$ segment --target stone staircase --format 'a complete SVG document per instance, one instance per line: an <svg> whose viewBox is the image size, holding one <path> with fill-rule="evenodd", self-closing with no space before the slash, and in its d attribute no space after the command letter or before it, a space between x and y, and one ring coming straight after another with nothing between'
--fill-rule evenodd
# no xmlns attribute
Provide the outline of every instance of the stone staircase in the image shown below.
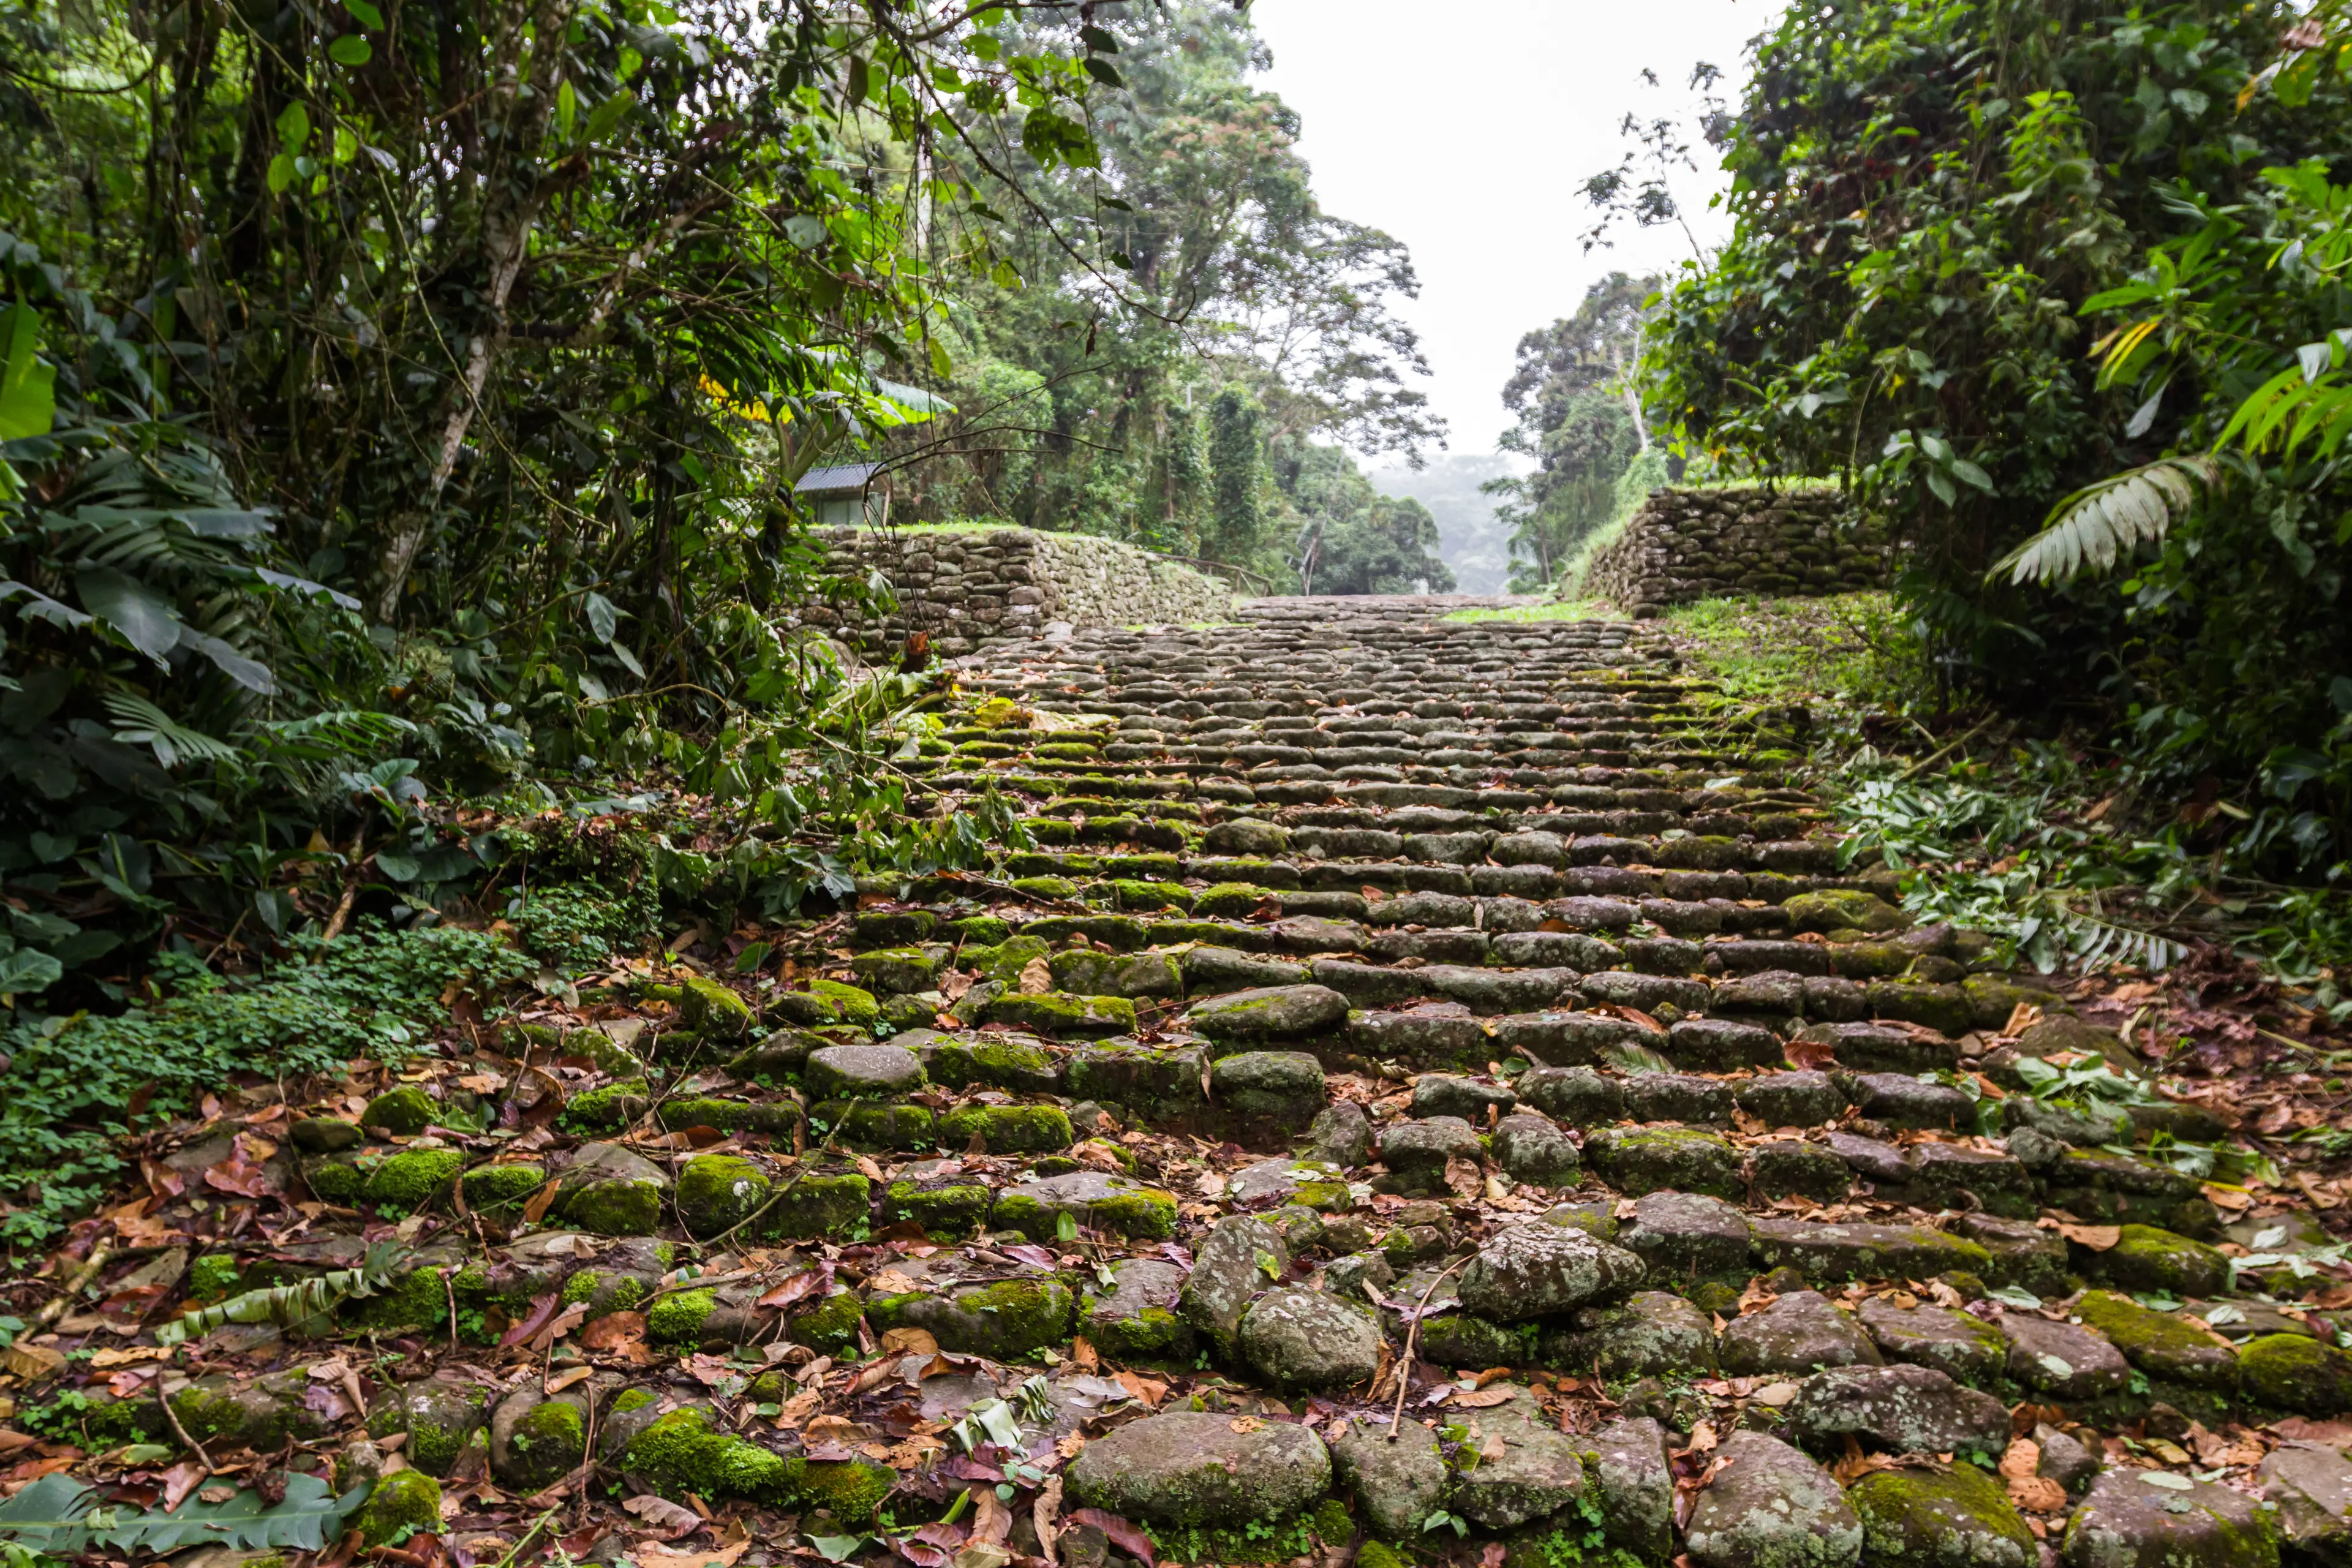
<svg viewBox="0 0 2352 1568"><path fill-rule="evenodd" d="M73 1417L93 1440L317 1450L375 1489L361 1525L372 1546L424 1530L483 1563L517 1544L515 1499L577 1497L593 1475L755 1522L749 1563L783 1561L782 1513L805 1535L877 1534L866 1560L997 1568L1018 1557L1089 1567L1157 1550L1161 1560L1545 1563L2240 1564L2344 1549L2352 1464L2261 1424L2352 1411L2345 1329L2283 1275L2234 1275L2207 1190L2149 1148L2223 1136L2192 1104L2049 1104L2025 1092L2024 1058L2137 1065L2036 978L2000 973L1983 937L1904 917L1886 876L1843 870L1827 812L1706 710L1704 686L1630 622L1438 619L1469 600L1286 599L1208 630L1091 630L965 660L956 710L904 765L944 810L992 791L1016 805L1028 839L992 877L951 873L862 888L854 909L524 1025L419 1081L310 1102L271 1167L319 1205L301 1239L215 1247L189 1275L210 1299L356 1265L394 1221L410 1249L383 1288L300 1327L402 1346L351 1442L352 1412L320 1401L321 1346L232 1324L203 1341L216 1369L168 1393L86 1380ZM625 1521L578 1548L612 1561L645 1527ZM192 1173L221 1156L217 1128L172 1159Z"/></svg>

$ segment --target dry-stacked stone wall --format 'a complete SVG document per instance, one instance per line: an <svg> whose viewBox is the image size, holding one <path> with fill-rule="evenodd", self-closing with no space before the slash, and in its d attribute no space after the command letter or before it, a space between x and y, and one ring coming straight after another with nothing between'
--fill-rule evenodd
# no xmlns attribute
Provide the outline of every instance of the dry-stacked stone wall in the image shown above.
<svg viewBox="0 0 2352 1568"><path fill-rule="evenodd" d="M948 658L966 654L989 642L1040 636L1052 626L1185 625L1229 619L1235 590L1223 580L1125 543L1087 535L1058 534L1017 528L880 531L855 526L817 530L831 573L860 578L878 569L898 602L896 610L877 619L824 606L803 609L800 616L859 647L894 647L916 630L929 634L933 650Z"/></svg>
<svg viewBox="0 0 2352 1568"><path fill-rule="evenodd" d="M1777 489L1761 486L1654 490L1620 535L1593 552L1581 584L1583 595L1606 600L1638 617L1656 616L1666 605L1707 598L1738 596L1813 596L1883 586L1888 579L1890 551L1884 526L1854 511L1845 496L1828 489Z"/></svg>

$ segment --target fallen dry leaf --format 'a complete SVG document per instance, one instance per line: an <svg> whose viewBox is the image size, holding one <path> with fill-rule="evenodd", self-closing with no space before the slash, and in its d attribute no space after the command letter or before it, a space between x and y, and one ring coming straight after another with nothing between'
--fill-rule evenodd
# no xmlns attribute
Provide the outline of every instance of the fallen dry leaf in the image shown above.
<svg viewBox="0 0 2352 1568"><path fill-rule="evenodd" d="M2110 1250L2120 1242L2120 1226L2073 1225L2061 1223L2057 1228L2060 1235L2069 1241L2096 1251Z"/></svg>
<svg viewBox="0 0 2352 1568"><path fill-rule="evenodd" d="M630 1498L622 1504L624 1510L668 1532L667 1539L676 1540L699 1530L705 1522L701 1516L685 1506L655 1495L647 1494Z"/></svg>
<svg viewBox="0 0 2352 1568"><path fill-rule="evenodd" d="M731 1568L751 1543L745 1540L713 1548L676 1550L653 1542L639 1543L629 1548L628 1554L639 1568Z"/></svg>

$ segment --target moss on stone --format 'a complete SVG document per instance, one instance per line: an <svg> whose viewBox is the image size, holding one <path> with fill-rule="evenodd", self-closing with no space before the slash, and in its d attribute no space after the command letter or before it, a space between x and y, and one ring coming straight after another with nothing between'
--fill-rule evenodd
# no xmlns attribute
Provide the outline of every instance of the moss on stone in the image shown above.
<svg viewBox="0 0 2352 1568"><path fill-rule="evenodd" d="M1010 928L1004 921L992 915L972 915L951 921L950 928L961 938L967 953L974 947L1002 943L1010 935Z"/></svg>
<svg viewBox="0 0 2352 1568"><path fill-rule="evenodd" d="M336 1320L347 1329L393 1331L435 1327L447 1321L449 1294L454 1285L445 1286L441 1268L419 1267L388 1289L368 1297L346 1300L336 1310Z"/></svg>
<svg viewBox="0 0 2352 1568"><path fill-rule="evenodd" d="M1863 1523L1865 1559L1874 1563L1917 1564L1924 1568L1964 1568L2006 1561L2021 1567L2040 1562L2037 1542L1998 1480L1972 1465L1959 1462L1944 1470L1888 1470L1868 1476L1850 1489L1847 1498Z"/></svg>
<svg viewBox="0 0 2352 1568"><path fill-rule="evenodd" d="M441 1528L441 1489L436 1479L411 1468L379 1479L353 1522L368 1546L397 1546L415 1534L438 1532Z"/></svg>
<svg viewBox="0 0 2352 1568"><path fill-rule="evenodd" d="M1081 1220L1090 1227L1129 1237L1166 1240L1173 1236L1178 1206L1172 1195L1158 1189L1138 1188L1115 1193L1087 1205ZM1051 1240L1056 1228L1056 1212L1026 1194L1008 1194L999 1199L992 1222L1001 1228L1017 1230L1035 1240Z"/></svg>
<svg viewBox="0 0 2352 1568"><path fill-rule="evenodd" d="M889 1221L914 1220L933 1240L957 1240L974 1235L986 1220L992 1198L992 1190L981 1184L960 1184L925 1189L905 1180L894 1182L885 1193L884 1214Z"/></svg>
<svg viewBox="0 0 2352 1568"><path fill-rule="evenodd" d="M714 1290L701 1289L673 1293L656 1301L647 1313L647 1338L656 1344L698 1344L702 1325L718 1307Z"/></svg>
<svg viewBox="0 0 2352 1568"><path fill-rule="evenodd" d="M2231 1268L2225 1256L2213 1247L2171 1231L2144 1225L2126 1224L2116 1246L2097 1259L2106 1277L2128 1290L2164 1291L2184 1297L2208 1295L2228 1288Z"/></svg>
<svg viewBox="0 0 2352 1568"><path fill-rule="evenodd" d="M1193 899L1191 912L1202 919L1223 919L1245 917L1255 910L1261 900L1269 896L1267 889L1250 884L1228 882L1211 886Z"/></svg>
<svg viewBox="0 0 2352 1568"><path fill-rule="evenodd" d="M804 1173L791 1183L760 1223L760 1233L768 1237L813 1239L849 1230L867 1221L870 1205L870 1184L862 1173Z"/></svg>
<svg viewBox="0 0 2352 1568"><path fill-rule="evenodd" d="M2216 1353L2225 1349L2208 1333L2168 1313L2152 1310L2120 1294L2093 1289L2082 1295L2074 1309L2084 1322L2102 1334L2137 1366L2205 1387L2224 1386L2234 1382L2234 1365Z"/></svg>
<svg viewBox="0 0 2352 1568"><path fill-rule="evenodd" d="M689 1234L698 1238L716 1237L745 1223L768 1199L772 1187L769 1175L752 1162L739 1155L702 1154L688 1162L678 1174L673 1201L682 1224Z"/></svg>
<svg viewBox="0 0 2352 1568"><path fill-rule="evenodd" d="M1003 1280L984 1287L958 1290L951 1298L916 1291L867 1302L866 1321L877 1334L900 1326L923 1328L934 1335L942 1350L1008 1361L1064 1340L1068 1334L1077 1301L1069 1282L1055 1275L1042 1278Z"/></svg>
<svg viewBox="0 0 2352 1568"><path fill-rule="evenodd" d="M584 1303L593 1295L599 1282L606 1278L605 1271L593 1268L584 1268L575 1271L565 1279L561 1295L561 1303L566 1306Z"/></svg>
<svg viewBox="0 0 2352 1568"><path fill-rule="evenodd" d="M950 1038L940 1041L929 1069L935 1081L955 1089L981 1086L1008 1089L1027 1088L1055 1076L1055 1062L1043 1047L1034 1042L993 1037L967 1039Z"/></svg>
<svg viewBox="0 0 2352 1568"><path fill-rule="evenodd" d="M521 1486L534 1490L551 1484L576 1468L586 1454L587 1434L584 1415L580 1407L562 1399L548 1399L534 1406L514 1426L509 1440L521 1459L521 1473L513 1479Z"/></svg>
<svg viewBox="0 0 2352 1568"><path fill-rule="evenodd" d="M659 1227L663 1194L659 1184L650 1178L632 1179L616 1178L598 1181L582 1188L566 1201L562 1212L567 1224L593 1234L614 1237L636 1237L651 1235Z"/></svg>
<svg viewBox="0 0 2352 1568"><path fill-rule="evenodd" d="M987 1016L991 1022L1008 1023L1051 1036L1103 1037L1134 1033L1137 1023L1134 1003L1124 997L1064 994L1059 993L1015 993L1002 994L988 1005Z"/></svg>
<svg viewBox="0 0 2352 1568"><path fill-rule="evenodd" d="M881 1505L897 1485L897 1473L887 1467L857 1461L819 1461L798 1458L788 1460L786 1477L793 1497L802 1507L827 1511L840 1524L864 1530L873 1525Z"/></svg>
<svg viewBox="0 0 2352 1568"><path fill-rule="evenodd" d="M835 1131L837 1141L852 1148L915 1150L930 1147L937 1142L933 1113L926 1107L912 1104L826 1100L819 1103L809 1111L813 1123L821 1122Z"/></svg>
<svg viewBox="0 0 2352 1568"><path fill-rule="evenodd" d="M747 1036L755 1018L751 1007L735 991L715 980L701 976L690 976L682 983L679 1005L681 1025L712 1039L734 1039Z"/></svg>
<svg viewBox="0 0 2352 1568"><path fill-rule="evenodd" d="M464 1153L455 1149L410 1149L387 1156L371 1171L362 1193L365 1201L382 1210L407 1213L425 1208L444 1193L464 1164Z"/></svg>
<svg viewBox="0 0 2352 1568"><path fill-rule="evenodd" d="M1066 1110L1055 1105L968 1105L949 1113L938 1122L938 1138L942 1147L953 1150L966 1147L976 1133L984 1141L985 1151L992 1154L1048 1152L1067 1149L1075 1141L1075 1133Z"/></svg>
<svg viewBox="0 0 2352 1568"><path fill-rule="evenodd" d="M403 1084L373 1099L362 1114L361 1126L399 1135L414 1135L421 1132L436 1120L438 1109L434 1100L418 1086Z"/></svg>
<svg viewBox="0 0 2352 1568"><path fill-rule="evenodd" d="M2352 1355L2303 1333L2284 1332L2256 1337L2239 1347L2242 1389L2251 1398L2275 1408L2314 1415L2337 1415L2352 1405Z"/></svg>
<svg viewBox="0 0 2352 1568"><path fill-rule="evenodd" d="M461 1183L467 1205L476 1208L490 1208L523 1200L544 1185L546 1179L544 1167L536 1163L514 1163L482 1166L466 1173Z"/></svg>
<svg viewBox="0 0 2352 1568"><path fill-rule="evenodd" d="M643 1388L629 1388L617 1394L610 1406L611 1414L617 1415L657 1403L656 1395Z"/></svg>
<svg viewBox="0 0 2352 1568"><path fill-rule="evenodd" d="M238 1291L240 1272L236 1258L228 1254L205 1254L192 1260L187 1278L187 1293L191 1300L207 1303L224 1299Z"/></svg>
<svg viewBox="0 0 2352 1568"><path fill-rule="evenodd" d="M651 1105L646 1081L636 1079L589 1089L568 1101L559 1118L559 1127L578 1134L609 1131L626 1125Z"/></svg>
<svg viewBox="0 0 2352 1568"><path fill-rule="evenodd" d="M1359 1548L1355 1560L1357 1568L1407 1568L1405 1562L1393 1549L1376 1540L1368 1540Z"/></svg>
<svg viewBox="0 0 2352 1568"><path fill-rule="evenodd" d="M688 1406L657 1417L625 1447L621 1468L644 1476L667 1496L689 1492L701 1498L742 1497L762 1501L778 1500L788 1489L787 1462L783 1457L731 1434L711 1429L706 1411Z"/></svg>
<svg viewBox="0 0 2352 1568"><path fill-rule="evenodd" d="M1190 1327L1166 1308L1143 1307L1127 1316L1097 1315L1087 1318L1082 1327L1089 1342L1117 1361L1164 1361L1184 1354L1192 1343Z"/></svg>
<svg viewBox="0 0 2352 1568"><path fill-rule="evenodd" d="M822 1305L792 1318L787 1337L793 1342L826 1353L841 1350L857 1343L857 1326L865 1308L856 1294L845 1290L828 1298Z"/></svg>
<svg viewBox="0 0 2352 1568"><path fill-rule="evenodd" d="M1048 875L1017 877L1010 885L1014 891L1028 897L1054 900L1072 901L1077 898L1078 890L1076 882L1066 877Z"/></svg>
<svg viewBox="0 0 2352 1568"><path fill-rule="evenodd" d="M364 1189L367 1173L376 1162L374 1157L335 1154L305 1161L302 1164L303 1179L315 1197L326 1203L346 1207L357 1205Z"/></svg>

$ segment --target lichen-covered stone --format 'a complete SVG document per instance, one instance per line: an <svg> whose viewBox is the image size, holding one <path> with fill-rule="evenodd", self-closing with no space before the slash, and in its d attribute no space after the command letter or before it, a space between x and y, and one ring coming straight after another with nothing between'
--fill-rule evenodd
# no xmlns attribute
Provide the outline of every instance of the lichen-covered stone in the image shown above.
<svg viewBox="0 0 2352 1568"><path fill-rule="evenodd" d="M1238 1341L1242 1357L1258 1375L1279 1387L1328 1390L1368 1383L1380 1367L1381 1334L1370 1313L1318 1290L1284 1287L1265 1293L1251 1304L1241 1321Z"/></svg>
<svg viewBox="0 0 2352 1568"><path fill-rule="evenodd" d="M2011 1377L2023 1386L2063 1403L2094 1398L2123 1390L2128 1384L2130 1371L2122 1355L2101 1336L2074 1324L2048 1321L2027 1312L2006 1313L2001 1323L2011 1342L2007 1369Z"/></svg>
<svg viewBox="0 0 2352 1568"><path fill-rule="evenodd" d="M1177 1411L1150 1415L1093 1440L1065 1469L1068 1500L1149 1524L1189 1528L1238 1525L1288 1518L1319 1500L1329 1489L1332 1462L1319 1436L1304 1426L1282 1422L1242 1423L1223 1413Z"/></svg>
<svg viewBox="0 0 2352 1568"><path fill-rule="evenodd" d="M2168 1484L2159 1486L2147 1479L2160 1472L2127 1468L2108 1470L2095 1480L2067 1524L2060 1556L2066 1568L2278 1568L2279 1552L2274 1528L2253 1499L2226 1488L2163 1472Z"/></svg>
<svg viewBox="0 0 2352 1568"><path fill-rule="evenodd" d="M1747 1278L1751 1240L1748 1218L1735 1206L1720 1199L1677 1192L1654 1192L1638 1199L1631 1223L1622 1224L1615 1243L1643 1258L1651 1283L1690 1285L1707 1279Z"/></svg>
<svg viewBox="0 0 2352 1568"><path fill-rule="evenodd" d="M1085 1288L1076 1331L1105 1355L1121 1362L1176 1362L1190 1358L1194 1342L1191 1326L1176 1310L1186 1271L1163 1259L1144 1258L1118 1260L1111 1265L1114 1284L1107 1290L1092 1280Z"/></svg>
<svg viewBox="0 0 2352 1568"><path fill-rule="evenodd" d="M877 1334L902 1326L929 1330L943 1350L1009 1362L1068 1338L1076 1305L1076 1293L1070 1281L1058 1275L1043 1275L963 1288L941 1294L916 1292L868 1301L866 1321Z"/></svg>
<svg viewBox="0 0 2352 1568"><path fill-rule="evenodd" d="M1277 1284L1289 1265L1289 1247L1280 1229L1255 1216L1233 1215L1221 1220L1196 1248L1193 1266L1179 1296L1179 1310L1222 1360L1235 1358L1241 1320L1254 1296Z"/></svg>
<svg viewBox="0 0 2352 1568"><path fill-rule="evenodd" d="M1129 1238L1166 1239L1173 1236L1178 1205L1172 1193L1125 1177L1092 1171L1080 1171L1017 1184L999 1194L992 1222L1001 1228L1017 1230L1037 1241L1053 1239L1060 1215L1068 1214L1083 1226Z"/></svg>
<svg viewBox="0 0 2352 1568"><path fill-rule="evenodd" d="M679 1008L680 1024L704 1038L715 1041L736 1041L747 1037L754 1022L753 1011L739 994L717 981L705 976L688 974L683 982Z"/></svg>
<svg viewBox="0 0 2352 1568"><path fill-rule="evenodd" d="M1236 992L1194 1003L1186 1018L1191 1028L1216 1041L1255 1042L1286 1041L1311 1037L1332 1030L1346 1023L1349 1008L1345 995L1321 984L1297 984Z"/></svg>
<svg viewBox="0 0 2352 1568"><path fill-rule="evenodd" d="M1698 1497L1685 1530L1685 1550L1694 1568L1853 1568L1863 1554L1862 1521L1835 1481L1803 1453L1762 1432L1741 1430L1728 1435L1718 1447L1717 1458L1728 1461Z"/></svg>
<svg viewBox="0 0 2352 1568"><path fill-rule="evenodd" d="M1735 1200L1742 1196L1739 1153L1722 1137L1695 1130L1664 1128L1632 1129L1603 1128L1588 1135L1584 1150L1586 1161L1606 1183L1629 1196L1664 1189Z"/></svg>
<svg viewBox="0 0 2352 1568"><path fill-rule="evenodd" d="M1916 1365L1831 1367L1806 1379L1785 1412L1788 1430L1800 1441L1818 1451L1836 1451L1850 1435L1868 1447L1896 1453L1952 1453L1998 1458L2011 1436L2008 1407L1989 1394L1960 1385L1940 1372Z"/></svg>
<svg viewBox="0 0 2352 1568"><path fill-rule="evenodd" d="M1717 1370L1717 1339L1708 1317L1686 1300L1662 1290L1634 1292L1621 1307L1579 1309L1542 1337L1540 1361L1613 1384L1643 1376L1713 1375Z"/></svg>
<svg viewBox="0 0 2352 1568"><path fill-rule="evenodd" d="M1440 1454L1436 1435L1415 1420L1401 1422L1395 1439L1389 1438L1385 1421L1349 1422L1344 1435L1329 1443L1329 1454L1340 1486L1353 1500L1358 1516L1373 1535L1391 1541L1418 1541L1429 1515L1441 1510L1452 1476Z"/></svg>
<svg viewBox="0 0 2352 1568"><path fill-rule="evenodd" d="M1853 1318L1838 1310L1820 1293L1805 1290L1783 1294L1763 1310L1743 1315L1728 1325L1719 1340L1718 1357L1722 1372L1728 1376L1808 1373L1818 1367L1880 1364L1881 1355Z"/></svg>
<svg viewBox="0 0 2352 1568"><path fill-rule="evenodd" d="M1998 1375L2005 1366L2008 1344L1999 1326L1969 1313L1924 1304L1906 1310L1877 1297L1864 1300L1857 1313L1858 1321L1885 1357L1891 1361L1931 1368L1964 1384L1980 1384Z"/></svg>
<svg viewBox="0 0 2352 1568"><path fill-rule="evenodd" d="M612 1143L593 1143L580 1150L563 1173L563 1187L557 1200L564 1222L579 1229L604 1236L649 1236L656 1230L672 1184L662 1168L632 1150Z"/></svg>
<svg viewBox="0 0 2352 1568"><path fill-rule="evenodd" d="M772 1020L811 1027L835 1024L847 1024L869 1030L879 1018L879 1003L870 991L844 983L821 979L810 979L804 990L778 993L767 1005Z"/></svg>
<svg viewBox="0 0 2352 1568"><path fill-rule="evenodd" d="M1527 1390L1514 1387L1505 1403L1481 1410L1473 1418L1485 1435L1474 1464L1457 1471L1451 1495L1452 1510L1488 1531L1510 1530L1551 1517L1580 1503L1587 1489L1580 1444L1556 1429Z"/></svg>
<svg viewBox="0 0 2352 1568"><path fill-rule="evenodd" d="M1645 1271L1639 1257L1579 1231L1536 1221L1525 1221L1497 1229L1460 1276L1459 1296L1466 1310L1505 1324L1570 1311L1587 1304L1606 1301L1640 1286Z"/></svg>
<svg viewBox="0 0 2352 1568"><path fill-rule="evenodd" d="M927 1080L922 1064L913 1052L901 1046L886 1044L833 1045L811 1052L803 1069L803 1081L814 1098L841 1100L900 1099L922 1088Z"/></svg>

